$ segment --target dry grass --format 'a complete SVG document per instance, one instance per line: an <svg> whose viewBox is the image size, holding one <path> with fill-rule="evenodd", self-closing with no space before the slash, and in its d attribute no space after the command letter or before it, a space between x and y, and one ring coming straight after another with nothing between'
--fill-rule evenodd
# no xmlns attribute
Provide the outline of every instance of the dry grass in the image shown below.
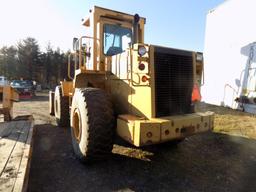
<svg viewBox="0 0 256 192"><path fill-rule="evenodd" d="M199 104L199 105L197 110L204 111L211 111L215 112L214 131L228 134L233 135L238 135L250 138L256 138L256 116L248 113L246 113L228 108L224 107L216 106L203 103Z"/></svg>

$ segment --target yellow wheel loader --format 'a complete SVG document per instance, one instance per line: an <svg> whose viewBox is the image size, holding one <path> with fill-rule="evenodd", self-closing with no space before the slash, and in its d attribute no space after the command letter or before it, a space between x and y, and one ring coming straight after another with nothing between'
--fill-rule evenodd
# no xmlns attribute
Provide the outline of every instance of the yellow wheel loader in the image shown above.
<svg viewBox="0 0 256 192"><path fill-rule="evenodd" d="M202 53L158 46L146 44L144 42L144 26L147 20L137 14L132 15L94 6L89 12L89 16L82 21L88 32L87 36L72 39L74 52L70 55L68 68L70 81L62 81L56 88L55 93L50 91L50 114L55 115L58 126L71 127L71 133L73 146L76 156L84 161L98 159L111 152L113 144L113 136L117 135L137 147L165 142L173 140L181 140L188 136L213 129L213 112L194 113L194 101L199 99L198 92L203 81L203 57ZM75 68L72 76L71 66Z"/></svg>

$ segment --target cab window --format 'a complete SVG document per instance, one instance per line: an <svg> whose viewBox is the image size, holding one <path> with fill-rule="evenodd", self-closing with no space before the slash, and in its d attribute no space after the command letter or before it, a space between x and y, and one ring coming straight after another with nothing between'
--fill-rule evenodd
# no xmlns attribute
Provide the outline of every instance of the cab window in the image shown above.
<svg viewBox="0 0 256 192"><path fill-rule="evenodd" d="M131 29L123 27L119 25L104 24L104 54L108 56L110 56L118 54L124 52L129 46L131 42L131 36L132 32Z"/></svg>

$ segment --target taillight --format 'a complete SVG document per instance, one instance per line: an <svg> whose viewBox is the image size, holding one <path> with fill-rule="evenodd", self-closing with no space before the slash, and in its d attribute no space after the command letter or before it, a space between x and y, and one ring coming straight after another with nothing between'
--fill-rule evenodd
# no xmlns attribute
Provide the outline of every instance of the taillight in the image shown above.
<svg viewBox="0 0 256 192"><path fill-rule="evenodd" d="M201 97L202 99L199 87L197 84L194 84L192 95L192 102L193 102L201 101Z"/></svg>
<svg viewBox="0 0 256 192"><path fill-rule="evenodd" d="M144 83L148 81L150 79L148 77L144 75L143 77L142 75L142 82Z"/></svg>
<svg viewBox="0 0 256 192"><path fill-rule="evenodd" d="M145 68L145 64L141 63L140 62L139 67L138 65L139 70L143 71Z"/></svg>

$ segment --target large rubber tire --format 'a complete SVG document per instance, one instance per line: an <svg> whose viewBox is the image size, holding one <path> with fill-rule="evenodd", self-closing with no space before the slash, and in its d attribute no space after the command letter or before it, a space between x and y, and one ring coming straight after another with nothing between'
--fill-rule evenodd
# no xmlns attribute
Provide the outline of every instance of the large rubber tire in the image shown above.
<svg viewBox="0 0 256 192"><path fill-rule="evenodd" d="M91 162L97 160L103 159L107 155L111 153L113 147L114 125L114 117L112 108L112 104L110 98L103 90L95 88L85 88L81 89L76 89L72 102L71 115L71 130L72 142L75 154L78 158L84 162Z"/></svg>
<svg viewBox="0 0 256 192"><path fill-rule="evenodd" d="M69 97L65 96L62 96L62 90L60 86L57 86L55 90L54 105L54 112L57 124L60 127L68 127L70 124L69 105Z"/></svg>

